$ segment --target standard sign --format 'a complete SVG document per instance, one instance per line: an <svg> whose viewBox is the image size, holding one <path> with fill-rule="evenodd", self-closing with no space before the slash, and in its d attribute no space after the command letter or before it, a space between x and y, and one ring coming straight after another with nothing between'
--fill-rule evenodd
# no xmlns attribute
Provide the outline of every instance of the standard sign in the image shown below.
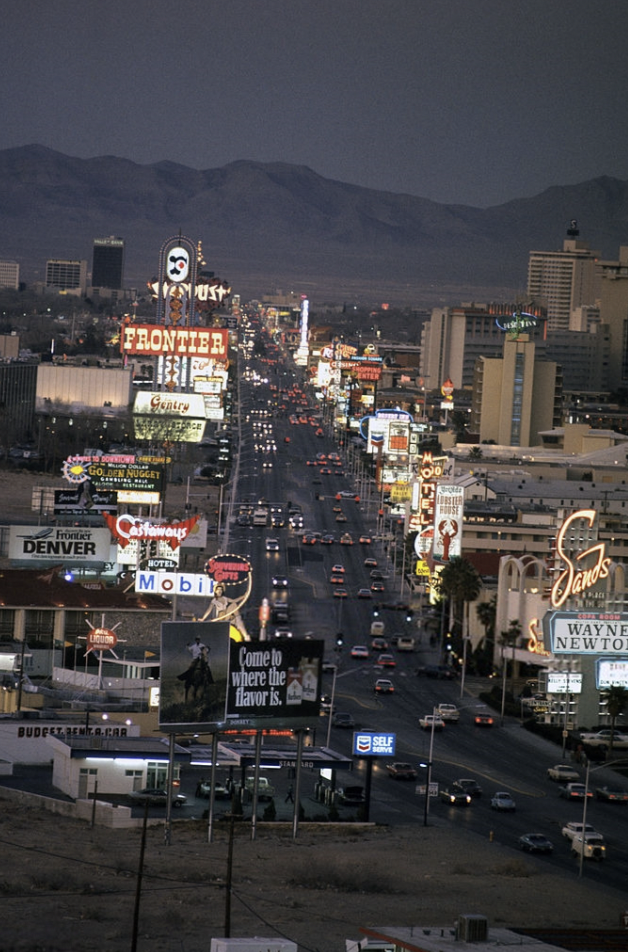
<svg viewBox="0 0 628 952"><path fill-rule="evenodd" d="M605 655L628 654L628 613L593 612L568 612L554 611L546 613L543 620L544 640L554 654L582 654Z"/></svg>
<svg viewBox="0 0 628 952"><path fill-rule="evenodd" d="M38 562L53 562L76 566L87 563L110 561L111 541L109 530L102 528L80 527L41 527L25 525L25 526L9 526L9 559L13 562L27 561Z"/></svg>

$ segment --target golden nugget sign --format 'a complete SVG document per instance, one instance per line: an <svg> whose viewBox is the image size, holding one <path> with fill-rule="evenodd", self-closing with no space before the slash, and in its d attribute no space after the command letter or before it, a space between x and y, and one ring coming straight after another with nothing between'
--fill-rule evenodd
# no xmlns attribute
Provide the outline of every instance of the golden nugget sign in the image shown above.
<svg viewBox="0 0 628 952"><path fill-rule="evenodd" d="M139 325L131 324L123 327L121 331L120 348L122 354L136 354L150 356L171 355L185 357L211 357L215 359L227 360L228 330L220 328L185 327L154 325Z"/></svg>
<svg viewBox="0 0 628 952"><path fill-rule="evenodd" d="M576 521L583 520L591 529L596 517L596 511L592 509L575 511L564 522L557 537L557 554L566 566L556 579L551 590L550 599L552 607L556 609L562 606L570 596L582 594L596 585L598 581L607 577L611 559L605 556L605 543L600 542L579 553L574 562L565 550L565 540Z"/></svg>

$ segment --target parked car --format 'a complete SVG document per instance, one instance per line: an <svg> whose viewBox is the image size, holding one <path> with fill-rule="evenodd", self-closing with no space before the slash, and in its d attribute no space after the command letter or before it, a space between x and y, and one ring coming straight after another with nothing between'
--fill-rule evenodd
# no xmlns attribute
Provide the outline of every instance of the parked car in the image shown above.
<svg viewBox="0 0 628 952"><path fill-rule="evenodd" d="M365 803L364 787L357 785L352 785L338 790L338 799L341 804L347 806L355 806Z"/></svg>
<svg viewBox="0 0 628 952"><path fill-rule="evenodd" d="M458 778L452 785L452 790L459 790L469 794L473 798L480 798L482 795L482 788L476 781L470 778Z"/></svg>
<svg viewBox="0 0 628 952"><path fill-rule="evenodd" d="M569 765L562 764L558 764L547 769L547 778L555 782L561 782L580 781L580 775L578 771Z"/></svg>
<svg viewBox="0 0 628 952"><path fill-rule="evenodd" d="M166 790L162 788L144 788L132 791L129 795L129 799L134 802L146 803L146 801L151 805L167 805L168 795ZM182 807L186 803L187 797L178 793L173 795L172 802L172 806L176 808Z"/></svg>
<svg viewBox="0 0 628 952"><path fill-rule="evenodd" d="M413 780L417 778L417 771L411 764L403 762L386 763L386 768L390 777L397 780Z"/></svg>
<svg viewBox="0 0 628 952"><path fill-rule="evenodd" d="M449 805L468 807L471 804L472 798L469 794L463 791L454 789L450 789L444 788L440 790L439 796L441 800Z"/></svg>
<svg viewBox="0 0 628 952"><path fill-rule="evenodd" d="M229 789L226 784L220 781L217 781L214 786L214 799L229 799L231 795ZM211 791L211 783L207 781L202 781L197 785L196 797L208 799Z"/></svg>
<svg viewBox="0 0 628 952"><path fill-rule="evenodd" d="M528 833L519 837L518 841L518 845L520 849L526 852L535 853L551 854L554 848L553 844L545 835L538 833Z"/></svg>
<svg viewBox="0 0 628 952"><path fill-rule="evenodd" d="M491 809L503 812L514 812L516 809L516 804L510 793L503 791L497 791L490 801Z"/></svg>

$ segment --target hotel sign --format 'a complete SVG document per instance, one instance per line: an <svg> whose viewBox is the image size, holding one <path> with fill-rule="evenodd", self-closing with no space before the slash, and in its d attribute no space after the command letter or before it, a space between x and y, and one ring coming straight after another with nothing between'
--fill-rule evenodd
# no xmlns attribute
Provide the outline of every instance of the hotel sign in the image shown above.
<svg viewBox="0 0 628 952"><path fill-rule="evenodd" d="M583 509L572 513L563 523L557 537L556 547L557 555L565 564L565 568L560 573L553 584L550 595L550 601L553 608L558 609L573 595L581 595L595 586L597 582L607 577L611 559L605 555L605 543L598 542L578 554L574 560L565 550L569 532L575 530L574 524L582 520L592 529L597 514L595 509Z"/></svg>
<svg viewBox="0 0 628 952"><path fill-rule="evenodd" d="M172 355L179 357L205 357L226 360L228 351L228 330L223 328L184 327L156 325L139 325L131 324L123 327L121 331L120 345L121 353L129 355L161 356Z"/></svg>
<svg viewBox="0 0 628 952"><path fill-rule="evenodd" d="M186 417L205 419L205 402L202 394L198 393L169 393L157 391L153 392L141 391L136 394L133 413L150 416L165 416Z"/></svg>

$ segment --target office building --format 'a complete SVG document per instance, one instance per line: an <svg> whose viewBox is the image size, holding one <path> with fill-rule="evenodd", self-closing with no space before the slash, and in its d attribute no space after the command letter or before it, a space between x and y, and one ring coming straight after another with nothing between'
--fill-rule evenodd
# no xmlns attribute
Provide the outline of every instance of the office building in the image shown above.
<svg viewBox="0 0 628 952"><path fill-rule="evenodd" d="M20 267L17 262L9 260L0 260L0 288L5 288L19 290L19 279Z"/></svg>
<svg viewBox="0 0 628 952"><path fill-rule="evenodd" d="M546 308L549 331L569 330L572 310L585 305L594 305L599 296L600 278L596 267L600 252L590 250L588 244L577 239L578 232L574 222L564 242L562 251L531 251L529 256L527 296L533 302Z"/></svg>
<svg viewBox="0 0 628 952"><path fill-rule="evenodd" d="M125 248L124 239L111 236L106 238L98 238L94 240L93 247L92 277L91 284L93 288L103 288L117 290L123 287L124 254Z"/></svg>
<svg viewBox="0 0 628 952"><path fill-rule="evenodd" d="M81 260L49 259L46 263L46 276L45 283L47 288L53 288L78 294L85 294L86 290L87 266L87 260Z"/></svg>
<svg viewBox="0 0 628 952"><path fill-rule="evenodd" d="M606 389L613 391L628 388L628 246L621 246L619 252L619 261L600 261L601 282L600 299L600 318L609 326L612 346L609 357L609 366L606 384Z"/></svg>
<svg viewBox="0 0 628 952"><path fill-rule="evenodd" d="M525 334L516 339L505 339L502 358L479 357L476 363L473 388L471 430L479 434L480 442L489 442L509 446L533 446L541 443L540 432L560 425L562 410L562 373L558 363L536 359L536 344Z"/></svg>

